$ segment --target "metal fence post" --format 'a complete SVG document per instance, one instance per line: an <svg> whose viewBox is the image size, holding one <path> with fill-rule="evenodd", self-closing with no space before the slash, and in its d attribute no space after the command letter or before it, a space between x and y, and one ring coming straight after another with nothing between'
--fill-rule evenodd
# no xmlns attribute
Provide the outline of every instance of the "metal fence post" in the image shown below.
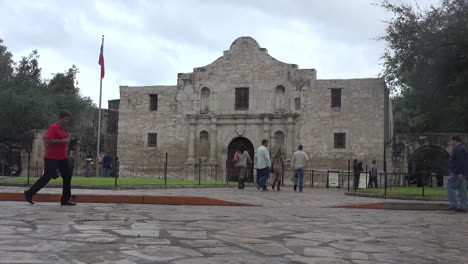
<svg viewBox="0 0 468 264"><path fill-rule="evenodd" d="M199 158L199 171L198 175L199 177L198 176L199 180L199 185L201 185L201 158Z"/></svg>
<svg viewBox="0 0 468 264"><path fill-rule="evenodd" d="M366 179L366 188L368 188L368 164L366 164L365 181Z"/></svg>
<svg viewBox="0 0 468 264"><path fill-rule="evenodd" d="M114 176L115 180L115 187L117 187L117 175L118 177L117 172Z"/></svg>
<svg viewBox="0 0 468 264"><path fill-rule="evenodd" d="M312 173L311 178L311 187L314 187L314 170L312 170L311 175Z"/></svg>
<svg viewBox="0 0 468 264"><path fill-rule="evenodd" d="M425 170L421 177L422 185L422 195L424 198L425 194L425 178L427 170L426 172Z"/></svg>
<svg viewBox="0 0 468 264"><path fill-rule="evenodd" d="M28 167L27 178L27 182L29 186L30 180L30 155L31 151L28 151Z"/></svg>
<svg viewBox="0 0 468 264"><path fill-rule="evenodd" d="M327 171L327 177L326 188L329 188L329 171Z"/></svg>
<svg viewBox="0 0 468 264"><path fill-rule="evenodd" d="M227 186L229 183L228 175L230 172L229 171L229 167L228 169L229 165L228 167L229 162L227 159L226 164L226 182Z"/></svg>
<svg viewBox="0 0 468 264"><path fill-rule="evenodd" d="M350 160L348 160L348 192L350 192Z"/></svg>
<svg viewBox="0 0 468 264"><path fill-rule="evenodd" d="M166 151L165 159L164 170L164 174L165 186L167 186L167 178L168 162L168 154Z"/></svg>
<svg viewBox="0 0 468 264"><path fill-rule="evenodd" d="M384 194L387 195L387 164L385 160L384 162L384 180L385 180L384 185L385 191L384 189Z"/></svg>

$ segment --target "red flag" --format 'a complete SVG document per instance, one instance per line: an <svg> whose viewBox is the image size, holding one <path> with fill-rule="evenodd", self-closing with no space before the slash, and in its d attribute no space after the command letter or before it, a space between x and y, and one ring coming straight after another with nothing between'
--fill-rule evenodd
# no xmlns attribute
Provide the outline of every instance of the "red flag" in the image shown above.
<svg viewBox="0 0 468 264"><path fill-rule="evenodd" d="M105 74L104 60L103 49L103 43L101 46L99 59L98 63L101 67L101 78L104 78Z"/></svg>

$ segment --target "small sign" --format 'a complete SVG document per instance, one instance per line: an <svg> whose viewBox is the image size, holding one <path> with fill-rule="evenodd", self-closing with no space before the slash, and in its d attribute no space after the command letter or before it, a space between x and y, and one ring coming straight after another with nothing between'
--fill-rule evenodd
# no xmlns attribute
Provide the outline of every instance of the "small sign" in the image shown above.
<svg viewBox="0 0 468 264"><path fill-rule="evenodd" d="M368 173L360 173L359 185L359 189L360 188L366 189L367 188L368 178L369 180L368 176Z"/></svg>
<svg viewBox="0 0 468 264"><path fill-rule="evenodd" d="M328 172L329 187L340 187L339 182L339 172Z"/></svg>

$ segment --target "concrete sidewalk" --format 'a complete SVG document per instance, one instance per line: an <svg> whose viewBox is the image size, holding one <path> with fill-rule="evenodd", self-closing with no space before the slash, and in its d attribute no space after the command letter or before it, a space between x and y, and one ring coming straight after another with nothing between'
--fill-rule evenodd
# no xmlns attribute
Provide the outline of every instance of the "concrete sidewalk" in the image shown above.
<svg viewBox="0 0 468 264"><path fill-rule="evenodd" d="M162 263L172 264L223 263L235 264L246 263L339 263L353 264L414 263L468 263L465 241L468 236L468 216L464 214L441 211L419 211L375 210L336 208L335 206L390 201L381 199L345 196L342 189L305 189L303 193L295 192L289 188L276 191L260 192L253 188L242 190L231 188L135 190L72 190L74 195L129 195L177 197L184 196L204 197L234 202L254 204L258 206L200 206L109 203L79 203L76 207L61 206L57 203L42 202L31 205L24 201L0 201L0 263L104 263L131 264ZM0 193L22 193L23 188L1 187ZM41 190L40 194L61 194L61 189L48 188Z"/></svg>

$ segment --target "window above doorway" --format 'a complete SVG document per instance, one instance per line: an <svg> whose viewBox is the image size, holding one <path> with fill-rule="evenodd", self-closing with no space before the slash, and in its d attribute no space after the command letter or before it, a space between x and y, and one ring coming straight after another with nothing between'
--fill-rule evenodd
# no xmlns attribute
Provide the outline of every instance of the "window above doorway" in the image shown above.
<svg viewBox="0 0 468 264"><path fill-rule="evenodd" d="M235 91L235 110L248 110L249 108L249 88L243 87L239 88L236 88Z"/></svg>

